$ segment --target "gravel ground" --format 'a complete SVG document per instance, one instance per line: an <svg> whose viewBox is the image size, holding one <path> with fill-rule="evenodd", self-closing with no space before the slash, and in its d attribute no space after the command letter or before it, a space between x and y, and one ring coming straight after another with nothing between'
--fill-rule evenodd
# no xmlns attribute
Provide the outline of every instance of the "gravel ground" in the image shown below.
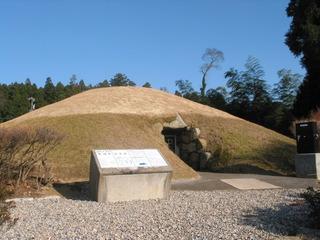
<svg viewBox="0 0 320 240"><path fill-rule="evenodd" d="M301 190L278 190L222 191L199 192L183 191L172 191L168 200L135 201L109 204L86 201L59 199L48 199L16 202L16 207L11 209L12 218L19 218L12 227L4 226L0 227L0 239L7 239L193 239L197 240L216 239L283 239L283 236L292 235L302 226L307 224L307 209L298 195Z"/></svg>

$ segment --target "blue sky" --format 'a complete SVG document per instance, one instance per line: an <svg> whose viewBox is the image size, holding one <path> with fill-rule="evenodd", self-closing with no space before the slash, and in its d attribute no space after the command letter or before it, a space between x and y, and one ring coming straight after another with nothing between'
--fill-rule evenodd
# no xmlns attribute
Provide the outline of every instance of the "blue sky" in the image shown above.
<svg viewBox="0 0 320 240"><path fill-rule="evenodd" d="M116 72L123 72L140 86L148 80L155 88L166 87L171 91L175 90L174 81L180 79L186 79L192 81L195 89L199 89L201 78L199 68L202 62L201 57L206 48L216 48L224 52L225 59L220 68L210 72L208 79L208 88L225 85L224 72L233 67L241 70L248 56L252 55L259 59L266 73L266 79L271 86L278 80L276 72L282 68L291 69L295 72L304 74L304 70L300 67L299 59L295 58L284 43L284 35L288 31L291 19L287 18L285 10L289 0L270 0L266 1L254 0L157 0L97 0L93 1L81 0L1 0L0 7L0 83L21 82L28 78L38 85L42 85L49 75L56 82L68 83L72 73L87 83L95 84L105 79L110 79Z"/></svg>

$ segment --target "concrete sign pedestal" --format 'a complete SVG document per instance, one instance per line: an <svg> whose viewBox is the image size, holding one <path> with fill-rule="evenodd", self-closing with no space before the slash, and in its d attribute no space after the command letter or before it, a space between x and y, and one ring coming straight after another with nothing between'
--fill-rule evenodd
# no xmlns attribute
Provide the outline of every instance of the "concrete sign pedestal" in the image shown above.
<svg viewBox="0 0 320 240"><path fill-rule="evenodd" d="M295 159L296 175L299 177L304 177L315 178L319 180L320 180L320 153L305 153L301 154L296 154Z"/></svg>
<svg viewBox="0 0 320 240"><path fill-rule="evenodd" d="M138 150L93 150L92 152L90 166L90 186L91 198L99 202L111 202L135 200L160 199L167 198L170 188L172 173L172 169L167 161L162 156L157 149L140 149Z"/></svg>

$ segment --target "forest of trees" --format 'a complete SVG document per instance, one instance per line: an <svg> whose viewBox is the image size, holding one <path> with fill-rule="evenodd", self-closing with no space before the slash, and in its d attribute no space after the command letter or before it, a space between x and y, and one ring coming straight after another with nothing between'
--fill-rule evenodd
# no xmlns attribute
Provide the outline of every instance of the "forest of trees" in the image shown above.
<svg viewBox="0 0 320 240"><path fill-rule="evenodd" d="M30 79L26 79L24 83L14 83L6 85L7 84L0 84L0 122L4 122L26 113L31 109L31 105L28 99L31 97L35 99L34 103L36 108L39 108L52 103L59 101L76 94L93 88L97 88L115 86L135 86L136 84L128 78L125 74L117 73L109 80L104 80L94 86L85 84L83 80L78 80L76 75L72 75L68 84L66 85L59 81L55 86L51 77L47 78L43 87L38 87L36 84L32 83ZM151 87L150 83L145 83L144 87Z"/></svg>
<svg viewBox="0 0 320 240"><path fill-rule="evenodd" d="M221 86L214 89L208 89L204 95L200 92L194 90L191 82L187 80L176 80L177 90L175 94L206 105L223 110L237 116L275 130L282 133L290 136L291 134L289 129L293 118L291 111L296 96L297 90L302 80L302 76L291 72L290 70L282 69L278 71L279 82L272 87L268 86L264 77L265 75L262 67L257 59L250 56L244 66L244 70L240 70L232 68L225 72L226 86Z"/></svg>

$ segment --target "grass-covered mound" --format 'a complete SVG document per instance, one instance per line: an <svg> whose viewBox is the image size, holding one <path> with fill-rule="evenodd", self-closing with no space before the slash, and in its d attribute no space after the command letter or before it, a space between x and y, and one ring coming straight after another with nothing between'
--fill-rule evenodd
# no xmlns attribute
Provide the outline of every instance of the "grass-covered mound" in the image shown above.
<svg viewBox="0 0 320 240"><path fill-rule="evenodd" d="M90 150L96 148L158 148L170 162L174 170L174 179L196 178L198 174L189 167L172 152L168 148L161 133L164 123L174 120L178 112L188 125L200 128L202 137L208 140L208 150L214 153L216 161L211 166L216 170L239 171L246 170L250 171L261 170L267 172L286 174L292 173L292 160L295 150L294 141L275 132L233 116L224 112L157 90L145 88L121 87L113 87L91 90L74 96L57 103L47 106L0 125L0 127L29 126L40 126L52 128L65 135L63 142L50 155L54 176L64 180L74 180L88 177L88 170L90 154Z"/></svg>

